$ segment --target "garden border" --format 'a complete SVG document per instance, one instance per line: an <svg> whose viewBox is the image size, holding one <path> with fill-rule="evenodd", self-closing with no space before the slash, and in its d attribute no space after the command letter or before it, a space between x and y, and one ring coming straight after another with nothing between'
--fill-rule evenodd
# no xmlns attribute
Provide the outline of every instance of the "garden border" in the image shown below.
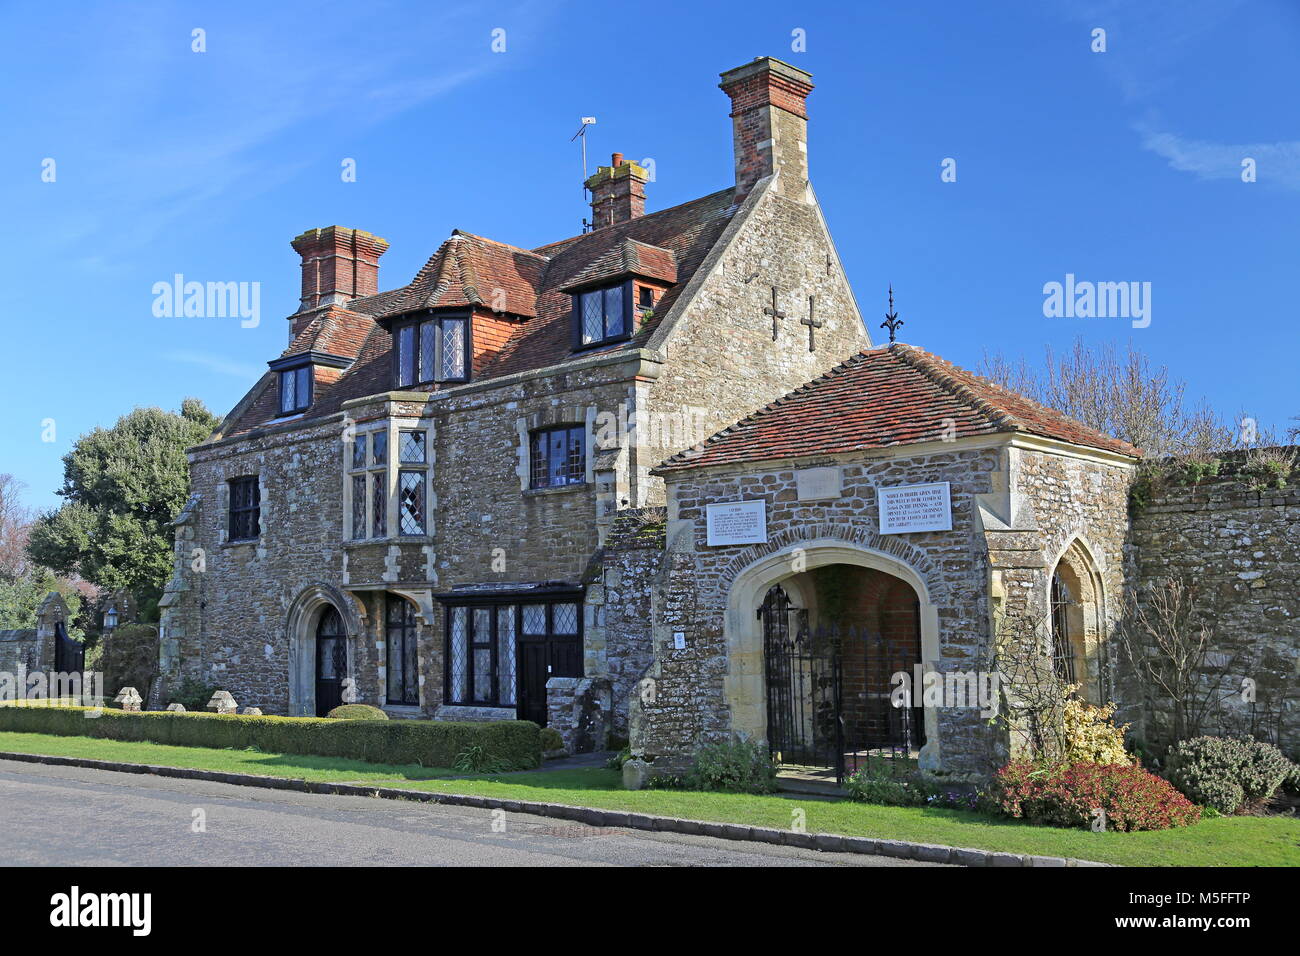
<svg viewBox="0 0 1300 956"><path fill-rule="evenodd" d="M1069 858L1011 853L941 845L821 833L805 833L739 824L709 822L595 808L472 795L312 781L291 778L15 752L0 751L0 760L114 771L319 794L407 800L484 809L493 809L570 820L596 827L634 829L790 846L821 851L875 855L971 867L1105 867L1113 864Z"/></svg>

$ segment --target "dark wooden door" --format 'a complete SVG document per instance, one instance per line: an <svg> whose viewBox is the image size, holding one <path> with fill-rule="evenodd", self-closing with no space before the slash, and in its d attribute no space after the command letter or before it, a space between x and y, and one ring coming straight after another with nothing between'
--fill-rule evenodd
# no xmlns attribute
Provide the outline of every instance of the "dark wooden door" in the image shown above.
<svg viewBox="0 0 1300 956"><path fill-rule="evenodd" d="M328 712L343 703L343 682L346 676L347 667L346 638L338 612L332 606L322 614L316 633L316 716L326 716Z"/></svg>
<svg viewBox="0 0 1300 956"><path fill-rule="evenodd" d="M546 725L547 719L546 696L546 682L549 676L547 669L547 643L545 639L521 641L518 646L519 654L519 696L517 711L519 719L533 721L542 726Z"/></svg>
<svg viewBox="0 0 1300 956"><path fill-rule="evenodd" d="M533 721L542 726L547 725L546 683L550 677L580 677L583 673L581 627L581 605L577 602L562 601L548 604L523 605L521 612L522 626L518 640L519 662L519 698L517 708L519 718Z"/></svg>

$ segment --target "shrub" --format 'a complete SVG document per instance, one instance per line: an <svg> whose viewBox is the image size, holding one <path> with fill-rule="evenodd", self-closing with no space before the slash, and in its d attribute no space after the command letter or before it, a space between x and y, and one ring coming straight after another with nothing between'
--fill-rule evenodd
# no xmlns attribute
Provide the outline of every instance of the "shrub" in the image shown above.
<svg viewBox="0 0 1300 956"><path fill-rule="evenodd" d="M1166 775L1173 785L1197 804L1213 807L1222 813L1229 814L1256 809L1268 800L1297 768L1276 747L1260 741L1202 736L1179 742L1168 753Z"/></svg>
<svg viewBox="0 0 1300 956"><path fill-rule="evenodd" d="M625 746L608 759L606 763L606 768L612 770L621 771L625 763L633 757L629 746Z"/></svg>
<svg viewBox="0 0 1300 956"><path fill-rule="evenodd" d="M1200 817L1199 809L1164 780L1136 766L1082 762L1045 765L1021 759L1011 762L995 775L990 794L994 806L1004 815L1057 826L1091 828L1097 809L1105 812L1105 829L1124 831L1165 829L1195 823Z"/></svg>
<svg viewBox="0 0 1300 956"><path fill-rule="evenodd" d="M1112 722L1116 707L1113 703L1100 707L1090 705L1076 696L1070 696L1065 702L1063 713L1063 761L1068 763L1085 762L1101 764L1131 764L1135 761L1125 748L1124 737L1128 725L1118 727Z"/></svg>
<svg viewBox="0 0 1300 956"><path fill-rule="evenodd" d="M511 769L530 769L541 765L540 728L530 721L459 722L420 720L337 720L328 718L227 715L196 712L123 712L104 708L91 718L92 707L28 707L0 706L0 730L90 737L211 748L254 749L266 752L349 758L373 763L451 767L470 746L479 746L487 759L509 765Z"/></svg>
<svg viewBox="0 0 1300 956"><path fill-rule="evenodd" d="M705 744L696 750L692 767L685 777L686 787L698 790L755 793L770 793L775 791L776 768L765 742L738 738L726 743Z"/></svg>
<svg viewBox="0 0 1300 956"><path fill-rule="evenodd" d="M219 688L215 685L209 684L191 677L186 677L175 690L168 695L167 699L162 702L164 706L173 702L180 703L189 711L202 711L206 707L212 696Z"/></svg>
<svg viewBox="0 0 1300 956"><path fill-rule="evenodd" d="M552 727L541 728L540 734L541 748L544 752L564 749L564 743L562 735Z"/></svg>
<svg viewBox="0 0 1300 956"><path fill-rule="evenodd" d="M105 692L110 699L116 696L123 687L134 686L142 697L147 699L152 682L158 671L159 637L157 628L142 624L129 624L118 628L104 637L101 664L104 674Z"/></svg>
<svg viewBox="0 0 1300 956"><path fill-rule="evenodd" d="M381 709L370 705L352 703L354 704L343 704L330 710L326 715L327 719L350 720L389 720L388 714Z"/></svg>
<svg viewBox="0 0 1300 956"><path fill-rule="evenodd" d="M854 801L897 806L911 806L923 804L931 794L926 788L915 783L896 778L874 765L870 764L848 775L843 785L850 798Z"/></svg>

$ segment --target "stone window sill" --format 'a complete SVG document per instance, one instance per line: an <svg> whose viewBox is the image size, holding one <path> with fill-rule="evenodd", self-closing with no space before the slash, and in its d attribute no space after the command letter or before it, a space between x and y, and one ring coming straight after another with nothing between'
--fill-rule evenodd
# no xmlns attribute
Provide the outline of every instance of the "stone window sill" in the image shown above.
<svg viewBox="0 0 1300 956"><path fill-rule="evenodd" d="M523 497L543 497L583 491L591 488L591 484L587 482L582 483L538 488L530 488L523 491Z"/></svg>
<svg viewBox="0 0 1300 956"><path fill-rule="evenodd" d="M374 546L403 545L410 545L419 546L433 544L435 539L431 536L405 536L401 537L373 538L342 541L342 547L346 549L357 549Z"/></svg>

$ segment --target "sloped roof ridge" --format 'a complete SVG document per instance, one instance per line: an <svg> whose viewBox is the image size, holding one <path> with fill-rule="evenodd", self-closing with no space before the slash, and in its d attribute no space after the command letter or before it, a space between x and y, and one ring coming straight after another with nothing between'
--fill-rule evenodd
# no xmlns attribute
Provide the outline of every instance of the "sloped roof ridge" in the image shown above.
<svg viewBox="0 0 1300 956"><path fill-rule="evenodd" d="M562 246L598 234L604 230L617 228L631 224L641 224L654 218L676 212L687 206L704 203L722 194L734 192L734 185L677 204L666 208L647 213L633 219L603 227L586 233L581 233L540 245L531 250L543 255L539 250Z"/></svg>
<svg viewBox="0 0 1300 956"><path fill-rule="evenodd" d="M451 238L460 237L489 243L541 259L549 260L551 257L523 247L457 228L452 230Z"/></svg>
<svg viewBox="0 0 1300 956"><path fill-rule="evenodd" d="M903 343L891 343L887 348L897 359L917 371L934 384L990 419L993 424L1000 427L1018 431L1028 431L1025 423L1005 409L995 404L979 394L967 384L956 379L946 367L944 361L919 348Z"/></svg>
<svg viewBox="0 0 1300 956"><path fill-rule="evenodd" d="M688 460L693 454L701 452L708 446L717 442L755 420L763 417L780 407L793 401L797 397L813 389L819 383L841 374L849 368L866 360L870 353L864 350L851 356L844 361L823 373L816 378L799 386L742 418L691 447L675 454L664 461L659 467L664 467L670 464Z"/></svg>

